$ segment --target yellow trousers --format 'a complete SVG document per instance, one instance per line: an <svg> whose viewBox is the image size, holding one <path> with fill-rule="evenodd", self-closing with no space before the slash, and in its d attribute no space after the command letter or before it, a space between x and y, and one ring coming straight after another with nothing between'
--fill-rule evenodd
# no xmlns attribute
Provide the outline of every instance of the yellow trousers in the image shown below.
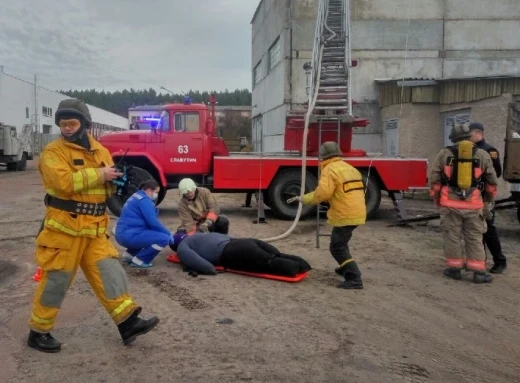
<svg viewBox="0 0 520 383"><path fill-rule="evenodd" d="M42 277L35 292L31 316L29 323L32 330L39 332L48 332L54 327L55 321L68 289L72 283L78 268L80 266L100 302L105 308L115 323L119 324L128 318L138 307L132 300L128 292L128 285L126 273L118 259L118 251L111 243L106 234L94 238L74 237L64 233L44 228L37 238L36 261L42 270Z"/></svg>

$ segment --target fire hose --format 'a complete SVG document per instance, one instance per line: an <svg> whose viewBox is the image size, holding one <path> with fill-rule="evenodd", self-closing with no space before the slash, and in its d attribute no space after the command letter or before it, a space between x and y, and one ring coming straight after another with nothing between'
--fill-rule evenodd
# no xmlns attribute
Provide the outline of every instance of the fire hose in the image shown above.
<svg viewBox="0 0 520 383"><path fill-rule="evenodd" d="M318 95L318 89L315 90L314 96L309 105L305 118L304 128L302 142L302 163L301 167L302 171L301 176L301 184L298 209L294 220L290 228L284 233L278 236L277 236L260 240L267 242L272 242L283 239L290 235L297 225L300 218L303 206L301 201L305 193L306 175L306 163L307 141L309 123L311 114L313 112ZM319 88L319 83L321 75L321 64L324 44L321 46L318 58L318 69L316 83ZM288 201L294 200L294 198Z"/></svg>

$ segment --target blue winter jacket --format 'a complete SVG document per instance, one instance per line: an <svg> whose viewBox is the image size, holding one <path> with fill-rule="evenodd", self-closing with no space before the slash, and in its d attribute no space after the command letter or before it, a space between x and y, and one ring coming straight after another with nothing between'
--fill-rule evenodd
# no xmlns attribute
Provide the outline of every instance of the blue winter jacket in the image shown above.
<svg viewBox="0 0 520 383"><path fill-rule="evenodd" d="M196 233L185 238L179 245L177 251L177 255L182 263L188 267L200 273L209 274L215 274L216 272L215 266L221 265L221 256L225 246L230 242L231 238L230 236L214 232L212 233Z"/></svg>
<svg viewBox="0 0 520 383"><path fill-rule="evenodd" d="M120 217L117 223L115 233L116 239L124 233L128 234L128 232L142 232L146 230L150 230L160 232L169 235L171 235L170 231L157 219L158 211L153 201L144 191L140 190L127 199L122 209Z"/></svg>

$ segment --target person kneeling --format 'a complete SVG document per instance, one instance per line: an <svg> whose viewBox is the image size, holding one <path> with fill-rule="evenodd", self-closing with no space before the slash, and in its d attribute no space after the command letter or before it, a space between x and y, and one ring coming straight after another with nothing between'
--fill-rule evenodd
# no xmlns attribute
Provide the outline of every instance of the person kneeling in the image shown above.
<svg viewBox="0 0 520 383"><path fill-rule="evenodd" d="M214 232L228 234L229 230L229 221L226 216L220 213L220 209L215 198L209 189L202 187L197 187L194 181L189 178L183 178L179 184L179 191L181 198L179 202L178 209L181 220L181 225L178 230L186 232L190 235L196 232L203 232L201 233Z"/></svg>
<svg viewBox="0 0 520 383"><path fill-rule="evenodd" d="M140 186L140 190L133 194L124 204L119 220L116 225L115 234L116 241L122 246L127 248L122 257L123 261L130 263L132 267L146 268L151 267L151 262L159 253L162 249L173 242L173 238L170 232L157 218L158 210L155 206L154 202L157 198L160 186L153 178L144 182Z"/></svg>
<svg viewBox="0 0 520 383"><path fill-rule="evenodd" d="M281 253L278 249L266 242L252 238L232 238L228 235L217 233L196 233L190 236L183 233L175 233L174 242L170 247L176 252L180 262L192 272L214 276L217 272L215 265L234 270L291 277L304 272L311 271L311 267L302 257Z"/></svg>

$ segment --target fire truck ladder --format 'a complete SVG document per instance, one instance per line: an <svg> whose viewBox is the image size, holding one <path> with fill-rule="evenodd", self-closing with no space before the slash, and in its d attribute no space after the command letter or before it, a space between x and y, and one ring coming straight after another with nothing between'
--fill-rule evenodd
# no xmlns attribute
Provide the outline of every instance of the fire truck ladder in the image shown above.
<svg viewBox="0 0 520 383"><path fill-rule="evenodd" d="M351 92L351 78L350 73L351 67L350 32L350 0L321 0L319 5L313 52L313 59L311 65L310 100L317 96L309 121L318 123L318 143L321 147L322 132L327 131L337 132L337 142L340 143L340 127L342 122L353 122ZM316 220L316 248L320 247L320 236L331 236L320 232L320 217L327 207L318 204ZM333 123L335 127L325 130L321 127L324 122ZM319 82L317 81L318 69L320 69ZM318 167L318 180L320 175L320 171Z"/></svg>

